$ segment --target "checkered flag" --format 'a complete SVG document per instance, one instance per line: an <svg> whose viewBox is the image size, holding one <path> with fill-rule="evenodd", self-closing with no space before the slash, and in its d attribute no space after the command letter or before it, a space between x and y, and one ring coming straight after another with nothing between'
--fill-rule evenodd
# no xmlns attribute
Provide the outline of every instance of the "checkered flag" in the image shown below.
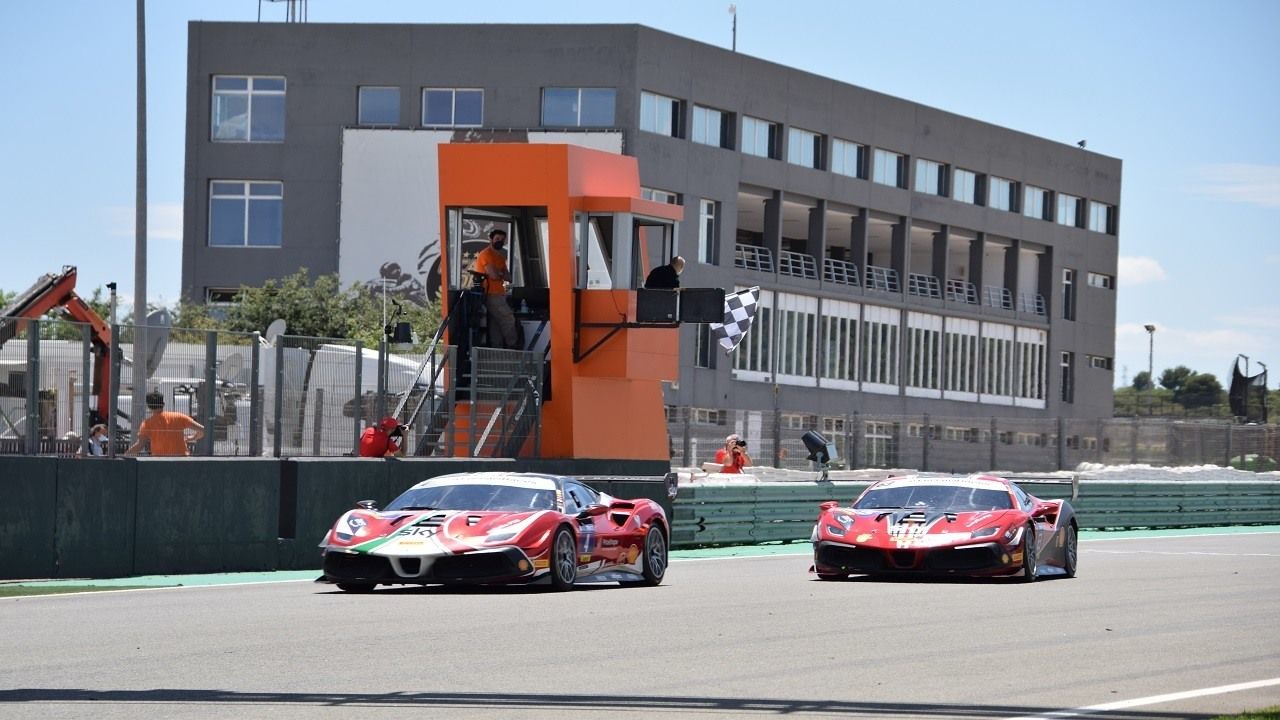
<svg viewBox="0 0 1280 720"><path fill-rule="evenodd" d="M731 354L736 348L750 328L756 312L760 289L758 286L726 295L724 303L724 323L710 323L711 332L725 350L726 354Z"/></svg>

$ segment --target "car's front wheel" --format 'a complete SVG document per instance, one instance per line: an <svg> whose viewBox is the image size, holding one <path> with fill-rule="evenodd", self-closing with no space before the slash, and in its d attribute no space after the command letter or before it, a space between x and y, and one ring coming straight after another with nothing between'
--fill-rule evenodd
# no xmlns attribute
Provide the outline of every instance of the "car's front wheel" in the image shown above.
<svg viewBox="0 0 1280 720"><path fill-rule="evenodd" d="M1024 529L1024 537L1022 545L1023 557L1023 573L1021 579L1024 582L1034 582L1036 579L1036 571L1037 563L1035 533L1035 529L1033 525L1029 523Z"/></svg>
<svg viewBox="0 0 1280 720"><path fill-rule="evenodd" d="M668 547L665 534L660 526L652 525L646 534L643 554L642 567L643 581L635 584L657 586L663 581L668 564Z"/></svg>
<svg viewBox="0 0 1280 720"><path fill-rule="evenodd" d="M1065 576L1070 578L1075 577L1077 569L1078 555L1078 531L1076 526L1073 521L1066 530L1064 553L1064 566Z"/></svg>
<svg viewBox="0 0 1280 720"><path fill-rule="evenodd" d="M576 580L577 570L577 558L576 545L573 534L568 528L562 526L557 530L553 540L551 553L550 572L551 584L554 590L563 591L572 589Z"/></svg>

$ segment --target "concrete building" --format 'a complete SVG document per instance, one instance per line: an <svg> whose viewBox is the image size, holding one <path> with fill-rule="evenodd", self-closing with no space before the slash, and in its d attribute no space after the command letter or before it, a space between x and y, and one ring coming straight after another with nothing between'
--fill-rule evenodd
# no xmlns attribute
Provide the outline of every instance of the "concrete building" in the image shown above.
<svg viewBox="0 0 1280 720"><path fill-rule="evenodd" d="M192 22L189 29L183 292L188 299L224 303L235 289L308 268L313 274L339 271L350 257L376 257L378 248L352 225L354 168L368 166L355 141L444 131L445 141L584 136L638 158L645 194L684 206L678 250L689 261L681 282L686 287L761 288L761 312L743 344L731 356L719 351L706 325L681 328L681 379L667 391L668 404L699 408L753 410L779 407L820 416L865 413L1078 420L1111 416L1121 160L636 25L357 25ZM414 288L430 285L431 267L422 261L439 232L436 220L414 231L423 252L389 271ZM416 166L405 157L399 167L379 166L391 176ZM343 273L344 282L375 280Z"/></svg>

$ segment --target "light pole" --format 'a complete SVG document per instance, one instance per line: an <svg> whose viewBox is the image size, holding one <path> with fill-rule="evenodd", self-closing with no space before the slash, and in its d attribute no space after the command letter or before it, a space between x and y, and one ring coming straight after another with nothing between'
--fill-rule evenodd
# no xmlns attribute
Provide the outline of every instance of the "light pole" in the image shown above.
<svg viewBox="0 0 1280 720"><path fill-rule="evenodd" d="M1268 420L1268 410L1267 405L1268 399L1267 374L1267 368L1266 364L1259 360L1259 365L1263 368L1262 379L1263 377L1262 390L1262 423L1266 424Z"/></svg>
<svg viewBox="0 0 1280 720"><path fill-rule="evenodd" d="M1148 415L1151 415L1155 383L1153 371L1153 359L1154 335L1156 328L1155 324L1146 324L1144 327L1149 335L1149 353L1148 376Z"/></svg>

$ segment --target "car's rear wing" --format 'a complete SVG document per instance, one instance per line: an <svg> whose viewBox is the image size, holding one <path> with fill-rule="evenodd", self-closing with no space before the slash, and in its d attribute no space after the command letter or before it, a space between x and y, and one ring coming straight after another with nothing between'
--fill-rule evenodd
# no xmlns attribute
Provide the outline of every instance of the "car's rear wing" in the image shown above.
<svg viewBox="0 0 1280 720"><path fill-rule="evenodd" d="M1061 474L1002 474L1001 476L1020 485L1070 485L1070 500L1075 501L1079 495L1079 489L1080 477L1079 473L1070 473L1069 477Z"/></svg>

